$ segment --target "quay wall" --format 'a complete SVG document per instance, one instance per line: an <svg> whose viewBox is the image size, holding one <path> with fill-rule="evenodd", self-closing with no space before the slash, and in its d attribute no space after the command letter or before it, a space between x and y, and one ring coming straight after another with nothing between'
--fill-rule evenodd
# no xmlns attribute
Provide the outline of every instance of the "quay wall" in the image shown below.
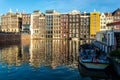
<svg viewBox="0 0 120 80"><path fill-rule="evenodd" d="M20 36L21 40L30 40L30 34L21 34Z"/></svg>
<svg viewBox="0 0 120 80"><path fill-rule="evenodd" d="M0 43L14 42L28 41L30 40L30 34L0 34Z"/></svg>

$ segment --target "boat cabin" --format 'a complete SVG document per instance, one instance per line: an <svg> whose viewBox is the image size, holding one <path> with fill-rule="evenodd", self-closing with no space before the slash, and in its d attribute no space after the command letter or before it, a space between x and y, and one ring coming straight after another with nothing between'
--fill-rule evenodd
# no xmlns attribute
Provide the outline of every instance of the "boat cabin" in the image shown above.
<svg viewBox="0 0 120 80"><path fill-rule="evenodd" d="M96 34L96 40L91 42L93 43L93 44L99 48L104 52L108 53L112 50L120 48L120 30L108 30L106 31L101 31Z"/></svg>

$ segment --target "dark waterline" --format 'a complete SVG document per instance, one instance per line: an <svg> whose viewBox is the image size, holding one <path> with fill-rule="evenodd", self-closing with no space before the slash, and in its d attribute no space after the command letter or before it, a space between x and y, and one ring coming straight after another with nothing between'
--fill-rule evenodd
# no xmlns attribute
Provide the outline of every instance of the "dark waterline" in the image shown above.
<svg viewBox="0 0 120 80"><path fill-rule="evenodd" d="M29 43L29 41L18 43L5 44L0 46L0 80L102 80L100 79L107 80L114 80L113 77L114 76L110 74L106 74L106 72L93 71L89 71L85 69L81 66L79 70L78 67L78 48L80 44L80 42L78 41L58 40L31 40ZM116 78L115 80L120 80ZM96 75L93 74L98 74ZM109 71L108 73L110 73Z"/></svg>

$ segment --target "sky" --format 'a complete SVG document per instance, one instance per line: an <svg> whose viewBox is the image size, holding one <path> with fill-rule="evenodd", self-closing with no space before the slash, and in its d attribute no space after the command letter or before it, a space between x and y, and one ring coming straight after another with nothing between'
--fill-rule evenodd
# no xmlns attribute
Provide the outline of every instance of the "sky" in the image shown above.
<svg viewBox="0 0 120 80"><path fill-rule="evenodd" d="M44 13L46 10L53 9L57 10L59 12L69 12L75 9L75 10L79 10L81 12L89 12L94 11L95 8L97 10L95 11L104 12L112 12L117 9L120 8L120 0L0 0L0 14L2 14L8 12L9 9L12 9L13 12L16 12L17 8L19 12L22 12L23 11L27 13L32 13L34 9L35 10L39 10Z"/></svg>

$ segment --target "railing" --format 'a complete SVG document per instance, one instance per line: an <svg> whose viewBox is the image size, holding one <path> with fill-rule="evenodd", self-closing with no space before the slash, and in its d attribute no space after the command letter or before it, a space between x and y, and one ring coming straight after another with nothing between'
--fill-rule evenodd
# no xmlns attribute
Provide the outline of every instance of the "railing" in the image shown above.
<svg viewBox="0 0 120 80"><path fill-rule="evenodd" d="M92 44L98 48L103 52L108 53L110 53L112 49L111 50L111 46L110 46L105 43L99 42L101 41L97 41L93 40L95 41L91 41L91 45Z"/></svg>

